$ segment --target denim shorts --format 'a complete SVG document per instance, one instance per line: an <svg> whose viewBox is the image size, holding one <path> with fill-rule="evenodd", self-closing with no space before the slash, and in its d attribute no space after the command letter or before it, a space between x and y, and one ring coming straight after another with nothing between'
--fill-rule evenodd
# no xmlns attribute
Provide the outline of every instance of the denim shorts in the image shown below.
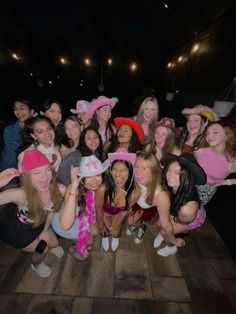
<svg viewBox="0 0 236 314"><path fill-rule="evenodd" d="M64 238L69 239L74 239L74 240L78 238L79 228L80 222L78 218L77 217L74 223L71 227L70 229L66 230L63 229L60 224L60 213L58 212L53 215L52 223L51 225L55 233Z"/></svg>

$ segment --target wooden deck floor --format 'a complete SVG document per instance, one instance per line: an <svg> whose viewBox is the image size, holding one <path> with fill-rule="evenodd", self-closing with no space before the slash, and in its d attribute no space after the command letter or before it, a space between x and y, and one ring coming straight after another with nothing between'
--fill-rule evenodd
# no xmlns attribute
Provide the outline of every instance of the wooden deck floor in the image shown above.
<svg viewBox="0 0 236 314"><path fill-rule="evenodd" d="M60 238L60 242L66 253L61 260L50 254L46 255L46 262L53 267L52 275L46 279L39 278L31 269L29 255L0 243L0 313L13 314L21 313L56 314L62 313L83 314L116 314L186 313L210 314L223 313L227 314L236 313L236 266L223 242L208 220L204 227L191 233L186 239L187 243L186 247L179 249L176 255L165 258L158 256L153 246L153 242L156 232L156 226L148 226L144 241L139 245L135 245L133 236L128 237L123 233L117 253L102 251L100 236L96 239L94 247L87 260L80 262L76 261L68 252L70 241Z"/></svg>

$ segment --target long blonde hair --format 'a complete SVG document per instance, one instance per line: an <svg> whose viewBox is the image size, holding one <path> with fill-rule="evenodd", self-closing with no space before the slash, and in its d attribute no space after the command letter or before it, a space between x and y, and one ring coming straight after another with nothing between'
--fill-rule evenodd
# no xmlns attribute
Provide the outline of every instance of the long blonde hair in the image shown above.
<svg viewBox="0 0 236 314"><path fill-rule="evenodd" d="M138 111L136 120L141 124L142 124L144 120L143 118L143 114L145 105L149 102L151 102L155 105L156 109L156 117L155 115L149 126L149 135L153 131L157 122L159 118L159 106L156 98L152 96L144 99L140 106Z"/></svg>
<svg viewBox="0 0 236 314"><path fill-rule="evenodd" d="M143 151L138 151L137 154L136 162L141 159L146 160L148 164L150 169L151 175L151 180L147 185L147 196L146 201L149 205L153 205L152 204L155 194L157 187L161 186L161 177L160 164L156 157L152 153Z"/></svg>
<svg viewBox="0 0 236 314"><path fill-rule="evenodd" d="M30 172L26 172L24 173L23 173L21 178L22 182L22 186L26 195L27 204L28 204L30 218L34 221L33 225L34 227L40 225L46 218L46 214L44 210L44 207L39 195L38 191L33 187L31 179L31 174ZM50 189L51 202L53 206L53 212L59 211L61 207L62 200L62 196L57 184L56 174L55 173L54 169L50 166L52 173L52 180L51 180L49 189Z"/></svg>

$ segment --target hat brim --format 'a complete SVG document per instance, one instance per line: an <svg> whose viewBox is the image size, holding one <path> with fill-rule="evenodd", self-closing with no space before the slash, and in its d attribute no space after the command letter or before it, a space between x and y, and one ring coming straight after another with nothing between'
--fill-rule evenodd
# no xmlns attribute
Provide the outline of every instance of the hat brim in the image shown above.
<svg viewBox="0 0 236 314"><path fill-rule="evenodd" d="M187 108L183 109L181 113L186 116L193 115L199 115L204 117L211 122L218 121L219 119L218 115L212 110L214 109L209 108L206 106L198 106L191 108Z"/></svg>
<svg viewBox="0 0 236 314"><path fill-rule="evenodd" d="M118 160L122 160L130 162L133 166L134 166L136 159L136 154L134 153L122 153L116 152L118 153L114 152L116 153L108 153L108 158L111 163Z"/></svg>
<svg viewBox="0 0 236 314"><path fill-rule="evenodd" d="M134 130L138 137L140 144L142 144L145 138L145 135L141 125L137 124L139 123L134 120L134 119L122 117L118 117L114 119L114 123L117 130L121 125L127 125L131 127Z"/></svg>
<svg viewBox="0 0 236 314"><path fill-rule="evenodd" d="M189 169L192 174L193 182L194 185L202 185L206 184L207 178L204 170L203 169L197 162L195 163L189 160L184 158L180 155L179 156L172 154L167 153L165 159L168 163L176 161L179 162L180 165L182 165L188 169Z"/></svg>
<svg viewBox="0 0 236 314"><path fill-rule="evenodd" d="M106 160L102 163L102 164L101 168L98 170L92 172L94 173L89 172L88 174L88 172L84 172L79 170L78 175L78 176L83 177L90 177L98 175L103 173L107 170L110 165L110 161L108 159Z"/></svg>
<svg viewBox="0 0 236 314"><path fill-rule="evenodd" d="M103 106L107 105L111 107L112 110L118 101L118 98L112 97L114 98L108 99L97 99L91 102L90 105L88 109L88 115L91 120L96 110Z"/></svg>

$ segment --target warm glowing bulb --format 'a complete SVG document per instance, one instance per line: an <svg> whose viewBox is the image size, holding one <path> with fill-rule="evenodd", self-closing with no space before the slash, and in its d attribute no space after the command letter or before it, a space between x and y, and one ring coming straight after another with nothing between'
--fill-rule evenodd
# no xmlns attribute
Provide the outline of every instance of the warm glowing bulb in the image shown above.
<svg viewBox="0 0 236 314"><path fill-rule="evenodd" d="M170 61L167 65L168 68L171 68L172 67L172 63Z"/></svg>
<svg viewBox="0 0 236 314"><path fill-rule="evenodd" d="M18 61L19 60L19 56L15 53L12 53L12 58Z"/></svg>
<svg viewBox="0 0 236 314"><path fill-rule="evenodd" d="M107 61L108 63L108 65L112 65L113 61L110 57Z"/></svg>
<svg viewBox="0 0 236 314"><path fill-rule="evenodd" d="M61 56L60 61L62 64L66 64L66 59L62 57Z"/></svg>
<svg viewBox="0 0 236 314"><path fill-rule="evenodd" d="M193 54L194 53L198 51L200 47L200 45L199 44L195 44L192 49Z"/></svg>
<svg viewBox="0 0 236 314"><path fill-rule="evenodd" d="M89 58L85 58L84 62L85 62L86 65L90 66L91 64L91 62Z"/></svg>
<svg viewBox="0 0 236 314"><path fill-rule="evenodd" d="M178 62L182 62L183 61L183 57L181 56L178 57Z"/></svg>
<svg viewBox="0 0 236 314"><path fill-rule="evenodd" d="M164 3L164 7L167 9L169 9L169 8L168 4Z"/></svg>
<svg viewBox="0 0 236 314"><path fill-rule="evenodd" d="M130 66L131 71L133 72L137 70L137 64L136 63L132 63Z"/></svg>

